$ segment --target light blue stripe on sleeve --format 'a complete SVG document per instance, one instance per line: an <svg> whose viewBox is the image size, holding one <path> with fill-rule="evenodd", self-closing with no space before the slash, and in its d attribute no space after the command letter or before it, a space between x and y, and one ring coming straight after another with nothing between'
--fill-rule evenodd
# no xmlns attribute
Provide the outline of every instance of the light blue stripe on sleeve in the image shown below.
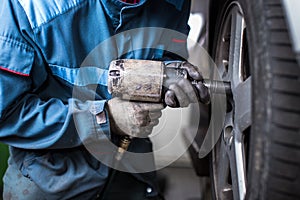
<svg viewBox="0 0 300 200"><path fill-rule="evenodd" d="M99 84L107 87L108 70L102 69L98 67L90 66L86 66L79 68L70 68L54 65L50 65L50 68L53 74L54 75L68 82L73 85L80 86L84 86L94 84Z"/></svg>

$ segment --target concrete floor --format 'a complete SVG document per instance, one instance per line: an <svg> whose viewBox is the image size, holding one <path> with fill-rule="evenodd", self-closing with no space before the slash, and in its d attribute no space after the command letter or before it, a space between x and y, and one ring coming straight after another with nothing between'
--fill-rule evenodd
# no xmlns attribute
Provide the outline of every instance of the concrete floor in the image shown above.
<svg viewBox="0 0 300 200"><path fill-rule="evenodd" d="M211 200L209 178L199 178L195 173L193 168L185 167L167 167L159 170L158 174L166 178L166 188L164 194L166 200Z"/></svg>

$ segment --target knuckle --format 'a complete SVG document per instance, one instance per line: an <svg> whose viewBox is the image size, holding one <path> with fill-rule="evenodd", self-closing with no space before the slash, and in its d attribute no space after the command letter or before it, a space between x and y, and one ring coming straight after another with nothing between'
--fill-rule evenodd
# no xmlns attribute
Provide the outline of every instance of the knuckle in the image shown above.
<svg viewBox="0 0 300 200"><path fill-rule="evenodd" d="M170 90L168 90L165 94L166 97L169 98L173 97L175 95L174 91Z"/></svg>
<svg viewBox="0 0 300 200"><path fill-rule="evenodd" d="M174 90L176 90L178 87L176 83L174 83L169 86L169 89L171 89L169 90L170 92L169 93L174 93ZM171 90L171 91L170 90Z"/></svg>
<svg viewBox="0 0 300 200"><path fill-rule="evenodd" d="M181 85L179 86L183 85L190 84L190 83L187 79L183 78L184 79L180 79L178 82L178 85Z"/></svg>
<svg viewBox="0 0 300 200"><path fill-rule="evenodd" d="M179 99L179 103L180 107L187 107L188 106L190 102L188 98L184 97Z"/></svg>

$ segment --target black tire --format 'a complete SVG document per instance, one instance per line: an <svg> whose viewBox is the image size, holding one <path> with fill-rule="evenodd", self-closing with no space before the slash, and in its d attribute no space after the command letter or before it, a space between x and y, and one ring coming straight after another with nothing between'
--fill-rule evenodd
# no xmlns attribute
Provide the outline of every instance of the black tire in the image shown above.
<svg viewBox="0 0 300 200"><path fill-rule="evenodd" d="M245 195L237 194L235 190L226 194L219 191L225 188L218 188L217 182L220 176L217 171L222 163L218 163L218 155L221 149L220 145L224 139L224 131L218 143L212 153L211 171L213 196L217 199L292 199L300 199L300 83L300 66L297 64L296 55L293 51L283 7L281 0L212 0L210 11L210 53L214 59L218 59L220 52L219 48L220 40L224 26L224 19L231 6L235 4L240 6L246 25L246 29L247 59L242 60L249 63L249 74L246 76L251 76L252 107L251 105L252 122L244 139L245 161L246 192ZM233 184L233 180L237 174L233 174L229 171L228 185Z"/></svg>

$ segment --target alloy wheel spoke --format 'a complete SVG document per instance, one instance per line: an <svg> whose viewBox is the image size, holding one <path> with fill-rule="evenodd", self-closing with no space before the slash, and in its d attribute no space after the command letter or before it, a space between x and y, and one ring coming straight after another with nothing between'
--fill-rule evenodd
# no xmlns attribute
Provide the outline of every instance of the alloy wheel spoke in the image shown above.
<svg viewBox="0 0 300 200"><path fill-rule="evenodd" d="M251 125L251 96L250 92L251 84L251 78L249 78L243 82L242 71L243 60L242 59L243 53L243 49L245 46L243 40L245 32L245 24L243 16L240 12L239 8L235 7L231 14L231 32L229 54L229 71L233 96L235 114L234 115L234 120L233 141L229 155L232 184L233 195L234 199L242 199L245 197L246 191L245 162L243 138L243 131Z"/></svg>
<svg viewBox="0 0 300 200"><path fill-rule="evenodd" d="M234 115L236 125L239 130L244 131L251 126L252 122L251 117L251 85L252 80L251 76L245 81L240 83L237 87L233 89L233 96L235 104L235 117Z"/></svg>
<svg viewBox="0 0 300 200"><path fill-rule="evenodd" d="M229 166L229 159L224 142L223 141L220 145L220 153L218 157L218 163L219 161L218 170L218 179L220 180L219 185L219 187L222 191L222 193L225 188L228 188L228 182Z"/></svg>
<svg viewBox="0 0 300 200"><path fill-rule="evenodd" d="M241 66L242 58L243 40L243 36L245 28L245 24L244 19L242 15L239 11L238 8L235 8L232 13L231 16L231 34L230 38L229 59L229 74L231 75L231 79L232 85L233 87L239 83L240 82Z"/></svg>
<svg viewBox="0 0 300 200"><path fill-rule="evenodd" d="M230 158L230 166L232 177L232 182L234 190L237 191L234 195L234 199L244 199L246 192L246 179L245 160L245 156L243 138L243 133L241 132L237 129L235 129L234 132L234 141L232 151Z"/></svg>

